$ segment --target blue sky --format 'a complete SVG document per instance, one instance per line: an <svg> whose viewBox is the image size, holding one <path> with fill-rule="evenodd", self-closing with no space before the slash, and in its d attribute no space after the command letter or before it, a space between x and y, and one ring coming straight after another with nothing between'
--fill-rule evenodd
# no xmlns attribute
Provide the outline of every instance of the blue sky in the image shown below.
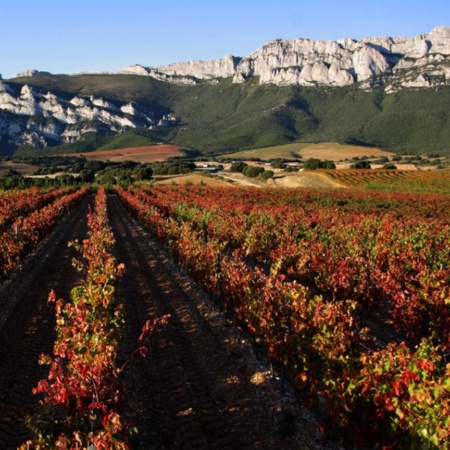
<svg viewBox="0 0 450 450"><path fill-rule="evenodd" d="M45 70L54 73L71 73L83 71L115 71L135 63L147 66L154 66L189 60L206 60L220 58L229 53L238 56L248 55L270 40L277 38L287 39L302 38L335 40L346 37L357 39L367 36L399 36L412 37L429 31L437 25L450 25L450 0L307 0L231 0L217 2L213 0L168 1L114 0L64 0L16 1L3 1L0 7L0 72L5 79L27 69Z"/></svg>

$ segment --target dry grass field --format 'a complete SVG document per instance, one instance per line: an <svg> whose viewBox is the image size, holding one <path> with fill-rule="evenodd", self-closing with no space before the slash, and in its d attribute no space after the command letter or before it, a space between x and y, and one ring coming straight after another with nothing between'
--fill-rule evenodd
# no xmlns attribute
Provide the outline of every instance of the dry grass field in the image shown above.
<svg viewBox="0 0 450 450"><path fill-rule="evenodd" d="M314 158L325 160L337 161L347 159L351 159L355 157L361 157L365 156L378 158L384 156L392 156L393 154L376 148L348 145L343 145L330 142L331 143L309 144L309 146L301 150L300 153L303 159Z"/></svg>
<svg viewBox="0 0 450 450"><path fill-rule="evenodd" d="M178 175L160 176L155 176L154 184L170 184L175 183L180 185L187 184L192 184L196 185L203 184L210 186L228 186L231 184L226 181L220 179L216 177L210 177L204 176L200 174L194 173L187 174Z"/></svg>
<svg viewBox="0 0 450 450"><path fill-rule="evenodd" d="M314 172L306 171L304 172L284 173L278 174L273 178L272 183L273 187L293 188L297 188L320 189L324 188L328 189L333 188L341 188L346 187L346 185L329 177L325 174L320 172Z"/></svg>
<svg viewBox="0 0 450 450"><path fill-rule="evenodd" d="M220 172L216 175L209 177L197 173L193 173L182 175L176 175L155 177L154 184L170 184L175 183L179 185L188 184L192 184L197 185L202 184L215 187L216 186L256 187L259 188L338 188L347 187L345 184L333 179L323 172L296 172L288 173L276 170L274 178L265 181L258 178L249 178L240 173L232 172Z"/></svg>
<svg viewBox="0 0 450 450"><path fill-rule="evenodd" d="M338 161L355 157L360 157L364 156L371 157L391 156L393 154L376 148L349 145L345 145L333 142L317 144L313 143L296 143L277 146L243 151L225 155L230 158L242 159L253 158L259 158L262 160L267 160L279 158L292 159L301 159L316 158L326 160Z"/></svg>

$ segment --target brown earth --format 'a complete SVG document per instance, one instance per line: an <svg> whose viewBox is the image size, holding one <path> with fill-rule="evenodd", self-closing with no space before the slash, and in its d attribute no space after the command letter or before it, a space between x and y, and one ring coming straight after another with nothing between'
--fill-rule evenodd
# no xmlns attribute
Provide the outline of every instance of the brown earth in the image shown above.
<svg viewBox="0 0 450 450"><path fill-rule="evenodd" d="M15 170L21 174L27 174L35 172L38 168L39 167L23 163L18 163L11 161L0 161L0 173L5 172L9 170Z"/></svg>
<svg viewBox="0 0 450 450"><path fill-rule="evenodd" d="M136 348L140 329L147 318L170 313L171 320L154 335L147 358L133 360L124 372L126 391L122 414L136 420L140 433L133 445L136 449L332 449L339 448L318 432L315 417L299 405L291 388L286 385L286 392L281 392L278 376L273 377L266 357L250 343L214 305L210 298L183 273L166 253L137 223L122 206L116 196L111 196L108 201L111 224L117 241L114 251L119 262L124 262L127 270L117 287L117 300L125 304L126 326L120 354L123 360ZM54 288L58 296L68 299L70 290L79 280L79 275L70 264L74 249L67 247L67 241L85 237L87 202L68 217L29 260L23 270L0 288L0 449L5 450L15 449L30 436L24 424L24 417L38 408L38 400L30 391L45 376L47 368L37 365L39 354L51 352L54 339L54 309L46 302L49 291Z"/></svg>
<svg viewBox="0 0 450 450"><path fill-rule="evenodd" d="M66 156L82 156L89 160L95 160L120 162L122 161L129 160L141 163L163 161L170 157L181 156L183 155L180 151L181 147L174 145L151 145L147 146L134 147L111 150L103 150L92 152L86 152L69 154Z"/></svg>

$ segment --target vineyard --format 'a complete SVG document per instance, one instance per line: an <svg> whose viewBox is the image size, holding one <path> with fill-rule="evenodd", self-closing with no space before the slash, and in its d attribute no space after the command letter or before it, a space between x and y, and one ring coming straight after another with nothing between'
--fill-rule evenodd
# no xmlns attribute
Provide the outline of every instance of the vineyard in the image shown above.
<svg viewBox="0 0 450 450"><path fill-rule="evenodd" d="M421 193L437 193L450 194L450 175L449 171L419 171L385 170L370 170L346 169L336 171L326 171L327 176L345 186L361 188L367 188L375 190L402 191L409 191Z"/></svg>
<svg viewBox="0 0 450 450"><path fill-rule="evenodd" d="M449 255L450 249L449 198L444 196L376 195L337 193L328 194L300 191L270 193L261 191L208 189L199 187L171 188L153 187L118 191L121 199L194 279L202 283L234 318L239 326L264 342L271 356L293 374L299 389L326 402L330 424L352 435L373 436L374 440L385 439L384 445L421 445L442 448L448 443L450 418L450 312Z"/></svg>
<svg viewBox="0 0 450 450"><path fill-rule="evenodd" d="M57 189L41 194L38 189L32 188L25 191L15 191L0 197L1 212L0 217L0 280L13 270L19 268L22 261L51 230L55 227L59 220L80 202L86 194L87 189L75 190L70 188L62 190Z"/></svg>
<svg viewBox="0 0 450 450"><path fill-rule="evenodd" d="M269 190L156 185L124 188L119 186L108 196L102 187L94 194L86 188L13 191L0 194L0 277L6 281L0 292L0 354L6 360L0 372L0 440L7 449L78 448L119 449L140 448L318 448L314 442L307 447L298 434L280 435L273 428L280 425L280 400L269 394L269 384L255 384L255 374L242 359L242 348L226 347L233 339L212 323L231 320L239 330L237 342L246 337L269 356L284 383L289 378L301 402L320 415L320 427L344 446L398 448L450 448L450 199L447 195L350 191ZM190 278L207 293L206 303L199 299ZM170 265L168 253L181 271Z"/></svg>

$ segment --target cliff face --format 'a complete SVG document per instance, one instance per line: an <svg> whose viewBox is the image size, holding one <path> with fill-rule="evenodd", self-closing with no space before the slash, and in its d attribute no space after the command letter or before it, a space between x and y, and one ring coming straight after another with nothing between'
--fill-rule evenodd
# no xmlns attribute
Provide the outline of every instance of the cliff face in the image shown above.
<svg viewBox="0 0 450 450"><path fill-rule="evenodd" d="M91 98L74 97L70 100L65 100L50 92L44 93L24 84L19 92L3 80L0 84L0 140L16 145L27 144L37 148L46 147L49 140L59 143L70 142L79 138L85 133L103 130L119 131L127 128L148 127L155 124L152 112L142 110L136 105L131 103L118 106L101 98Z"/></svg>
<svg viewBox="0 0 450 450"><path fill-rule="evenodd" d="M271 41L247 57L240 58L229 55L220 60L206 61L193 61L152 68L136 65L125 68L121 72L155 77L161 80L181 84L194 84L196 79L204 80L233 77L233 83L242 83L253 77L258 77L260 85L270 83L280 85L295 84L309 86L321 85L334 86L344 86L359 82L366 82L376 77L383 77L388 81L393 81L395 90L403 87L427 87L436 84L449 83L450 53L450 27L441 26L434 29L428 34L423 34L411 39L386 37L374 38L366 38L359 41L348 39L336 41L319 41L307 39L283 40Z"/></svg>
<svg viewBox="0 0 450 450"><path fill-rule="evenodd" d="M317 41L306 39L298 39L291 41L272 41L241 61L234 76L234 82L241 82L251 76L260 76L260 83L315 85L333 85L340 86L368 80L375 76L395 77L402 70L415 68L421 70L438 61L447 61L450 54L450 27L438 27L428 34L424 34L411 39L401 38L366 38L360 41L345 39L338 41Z"/></svg>

